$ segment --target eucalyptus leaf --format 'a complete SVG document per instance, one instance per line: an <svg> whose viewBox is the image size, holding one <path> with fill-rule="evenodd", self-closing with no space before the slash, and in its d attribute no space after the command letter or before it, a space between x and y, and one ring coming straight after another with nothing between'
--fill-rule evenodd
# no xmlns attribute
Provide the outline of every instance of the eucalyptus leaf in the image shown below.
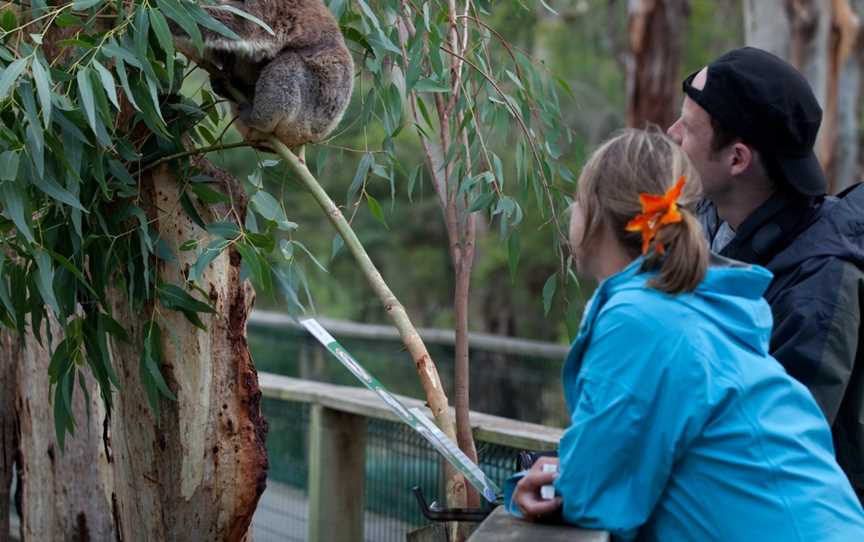
<svg viewBox="0 0 864 542"><path fill-rule="evenodd" d="M86 114L88 122L94 133L97 133L96 122L96 108L89 68L85 67L80 67L77 72L76 77L81 102Z"/></svg>
<svg viewBox="0 0 864 542"><path fill-rule="evenodd" d="M234 222L221 221L212 223L206 226L207 231L212 234L228 240L233 240L240 236L240 227Z"/></svg>
<svg viewBox="0 0 864 542"><path fill-rule="evenodd" d="M145 366L147 375L152 383L162 395L172 400L176 400L176 398L169 388L161 372L161 349L162 345L161 332L160 327L153 321L149 321L145 328L144 348L142 354L142 364Z"/></svg>
<svg viewBox="0 0 864 542"><path fill-rule="evenodd" d="M484 210L488 208L492 204L495 199L494 193L486 192L481 194L476 198L472 202L468 210L469 213Z"/></svg>
<svg viewBox="0 0 864 542"><path fill-rule="evenodd" d="M37 172L37 176L41 176L45 174L44 146L45 146L43 129L38 123L32 120L28 120L27 127L25 131L26 146L27 152L30 157L33 164L36 168Z"/></svg>
<svg viewBox="0 0 864 542"><path fill-rule="evenodd" d="M384 216L383 211L380 204L377 199L372 196L367 194L366 198L369 209L375 219L381 223L384 227L389 229Z"/></svg>
<svg viewBox="0 0 864 542"><path fill-rule="evenodd" d="M116 83L112 75L108 69L96 60L94 59L92 63L98 73L104 90L109 99L118 111L120 107L116 90Z"/></svg>
<svg viewBox="0 0 864 542"><path fill-rule="evenodd" d="M198 26L192 16L184 9L180 3L173 0L155 0L160 10L167 18L176 22L189 37L199 54L203 53L203 38Z"/></svg>
<svg viewBox="0 0 864 542"><path fill-rule="evenodd" d="M189 281L198 281L207 267L230 243L224 239L215 239L202 251L189 273Z"/></svg>
<svg viewBox="0 0 864 542"><path fill-rule="evenodd" d="M18 78L25 69L27 65L27 58L19 58L10 64L5 68L0 76L0 100L5 99L9 94Z"/></svg>
<svg viewBox="0 0 864 542"><path fill-rule="evenodd" d="M16 151L5 151L0 154L0 181L9 181L14 180L17 176L20 158L20 152Z"/></svg>
<svg viewBox="0 0 864 542"><path fill-rule="evenodd" d="M202 229L206 229L206 224L201 217L194 204L191 200L187 192L183 192L180 198L180 202L181 206L192 221Z"/></svg>
<svg viewBox="0 0 864 542"><path fill-rule="evenodd" d="M258 190L251 198L251 202L258 213L267 220L278 222L286 220L284 212L276 199L270 194L263 190Z"/></svg>
<svg viewBox="0 0 864 542"><path fill-rule="evenodd" d="M45 251L38 251L33 254L38 268L37 285L43 300L51 307L56 316L60 317L60 309L53 289L54 269L50 256Z"/></svg>
<svg viewBox="0 0 864 542"><path fill-rule="evenodd" d="M358 166L351 184L349 187L346 200L350 202L357 193L367 177L370 170L374 163L374 156L370 153L365 153L358 164Z"/></svg>
<svg viewBox="0 0 864 542"><path fill-rule="evenodd" d="M41 58L37 55L31 65L31 68L42 110L43 123L46 129L50 127L51 121L52 102L51 87L52 86L50 73L42 64Z"/></svg>
<svg viewBox="0 0 864 542"><path fill-rule="evenodd" d="M211 7L214 9L227 11L254 23L263 29L272 36L276 34L270 26L260 19L229 4L222 4ZM241 38L229 30L230 34L223 34L229 37L234 36L233 40Z"/></svg>
<svg viewBox="0 0 864 542"><path fill-rule="evenodd" d="M180 310L186 310L195 312L214 313L215 311L211 306L198 300L193 297L181 287L170 284L159 284L157 287L157 295L160 301L166 308Z"/></svg>
<svg viewBox="0 0 864 542"><path fill-rule="evenodd" d="M83 207L77 197L61 186L50 176L46 175L35 175L30 178L30 182L55 201L61 202L87 213L89 211Z"/></svg>
<svg viewBox="0 0 864 542"><path fill-rule="evenodd" d="M449 93L451 89L446 85L431 79L424 78L417 81L413 88L413 90L420 92L443 93Z"/></svg>
<svg viewBox="0 0 864 542"><path fill-rule="evenodd" d="M542 296L544 311L544 315L548 315L549 311L550 311L554 295L556 291L557 283L557 272L549 276L544 285L542 291Z"/></svg>
<svg viewBox="0 0 864 542"><path fill-rule="evenodd" d="M105 0L74 0L72 9L75 11L83 11L102 3Z"/></svg>
<svg viewBox="0 0 864 542"><path fill-rule="evenodd" d="M3 204L5 213L14 223L20 233L31 243L35 243L35 240L30 223L31 219L31 213L29 199L26 193L17 181L7 181L0 183L0 200Z"/></svg>
<svg viewBox="0 0 864 542"><path fill-rule="evenodd" d="M191 184L188 188L203 202L207 204L226 203L231 200L224 194L212 189L205 184L200 183L198 184Z"/></svg>
<svg viewBox="0 0 864 542"><path fill-rule="evenodd" d="M150 22L160 46L168 57L174 57L174 40L166 19L159 10L151 8L147 10Z"/></svg>

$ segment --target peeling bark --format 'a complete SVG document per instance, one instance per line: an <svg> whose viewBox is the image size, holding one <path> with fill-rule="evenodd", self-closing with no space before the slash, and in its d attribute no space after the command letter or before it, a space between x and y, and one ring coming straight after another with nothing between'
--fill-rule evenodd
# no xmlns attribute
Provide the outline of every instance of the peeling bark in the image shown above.
<svg viewBox="0 0 864 542"><path fill-rule="evenodd" d="M655 124L666 130L675 120L679 103L678 72L682 49L683 35L689 11L689 2L685 0L630 0L628 7L629 15L629 45L626 60L627 84L626 90L627 104L627 125L633 127L642 128L649 124Z"/></svg>
<svg viewBox="0 0 864 542"><path fill-rule="evenodd" d="M56 440L49 380L47 374L51 353L62 337L56 321L50 319L53 339L49 346L43 324L41 345L32 332L25 337L14 381L19 430L18 481L21 493L21 538L25 541L66 541L111 540L113 528L105 478L108 462L101 440L104 411L95 380L88 375L83 378L90 397L88 401L77 384L72 403L76 424L74 436L67 435L62 453Z"/></svg>

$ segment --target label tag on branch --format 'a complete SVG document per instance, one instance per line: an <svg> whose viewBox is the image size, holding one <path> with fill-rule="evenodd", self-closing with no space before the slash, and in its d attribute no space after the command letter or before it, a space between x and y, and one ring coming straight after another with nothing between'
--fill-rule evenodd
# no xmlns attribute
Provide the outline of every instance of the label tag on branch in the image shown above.
<svg viewBox="0 0 864 542"><path fill-rule="evenodd" d="M419 408L408 409L396 396L392 394L373 376L340 344L314 319L304 319L299 322L363 384L378 395L385 404L405 423L413 429L435 448L447 461L463 474L468 482L490 503L495 503L501 493L500 489L486 476L479 466L469 459L450 438L445 435Z"/></svg>

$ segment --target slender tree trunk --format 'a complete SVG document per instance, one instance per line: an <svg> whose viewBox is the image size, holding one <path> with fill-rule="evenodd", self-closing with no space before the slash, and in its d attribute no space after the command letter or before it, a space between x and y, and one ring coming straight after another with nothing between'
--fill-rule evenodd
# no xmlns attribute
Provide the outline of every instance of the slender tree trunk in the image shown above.
<svg viewBox="0 0 864 542"><path fill-rule="evenodd" d="M838 191L856 181L859 111L862 98L861 79L861 18L864 13L864 5L858 0L745 0L744 7L746 40L748 44L767 50L785 59L798 68L808 80L823 110L823 120L816 146L816 150L827 176L829 193Z"/></svg>
<svg viewBox="0 0 864 542"><path fill-rule="evenodd" d="M474 239L465 239L454 259L454 275L455 279L454 298L455 330L454 388L454 404L456 416L457 442L460 448L472 461L477 462L477 453L470 421L470 378L469 339L468 335L469 321L470 285L474 254ZM473 488L468 488L468 506L479 507L479 496Z"/></svg>
<svg viewBox="0 0 864 542"><path fill-rule="evenodd" d="M680 102L678 73L686 24L689 11L689 2L685 0L630 0L628 7L629 15L629 47L626 61L627 81L627 126L643 128L646 124L655 124L664 129L671 125L677 117Z"/></svg>

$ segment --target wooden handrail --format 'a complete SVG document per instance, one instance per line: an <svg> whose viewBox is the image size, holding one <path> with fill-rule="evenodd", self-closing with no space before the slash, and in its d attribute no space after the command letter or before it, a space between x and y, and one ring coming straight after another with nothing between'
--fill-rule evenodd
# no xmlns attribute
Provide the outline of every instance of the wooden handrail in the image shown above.
<svg viewBox="0 0 864 542"><path fill-rule="evenodd" d="M469 333L469 342L472 349L515 355L546 358L563 361L569 350L568 345L532 340L522 339L483 333ZM395 327L388 325L360 323L321 317L318 321L335 337L357 338L373 340L382 339L399 341L399 334ZM253 310L247 324L254 329L286 329L306 332L292 317L281 313L259 310ZM452 346L455 341L453 330L433 328L418 328L418 333L426 343Z"/></svg>
<svg viewBox="0 0 864 542"><path fill-rule="evenodd" d="M300 379L262 372L259 376L259 385L265 397L290 401L320 405L333 410L359 415L369 418L399 421L395 414L388 408L374 392L363 388L337 385ZM530 450L547 450L556 449L563 431L562 429L524 422L476 412L471 412L471 419L475 440ZM422 401L413 398L396 395L408 407L421 407L431 418L431 414Z"/></svg>

